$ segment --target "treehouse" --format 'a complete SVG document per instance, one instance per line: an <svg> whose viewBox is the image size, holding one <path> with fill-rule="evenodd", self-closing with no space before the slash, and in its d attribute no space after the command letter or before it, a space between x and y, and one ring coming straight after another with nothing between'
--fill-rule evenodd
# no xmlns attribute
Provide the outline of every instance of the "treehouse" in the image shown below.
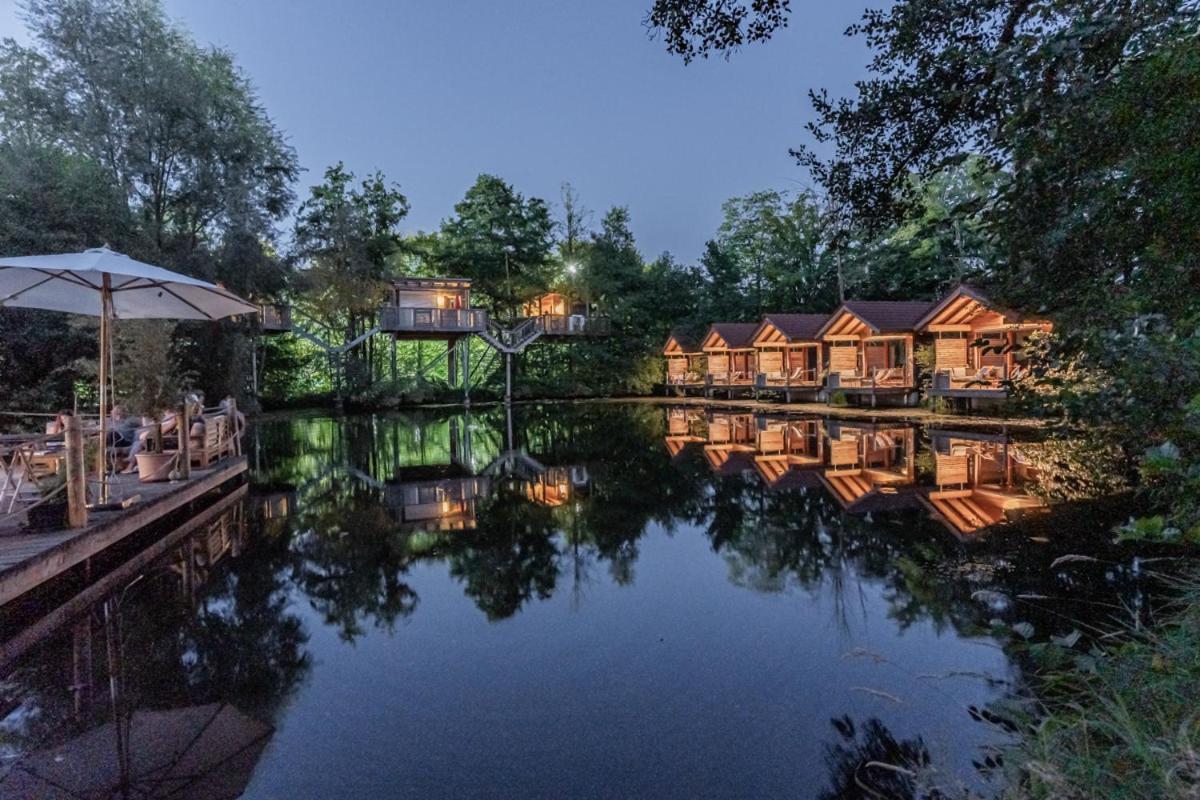
<svg viewBox="0 0 1200 800"><path fill-rule="evenodd" d="M917 401L917 381L914 351L917 324L932 307L932 303L905 301L846 301L822 326L817 335L828 346L828 371L825 387L828 398L840 393L849 399L868 400L873 408L880 401L911 405Z"/></svg>
<svg viewBox="0 0 1200 800"><path fill-rule="evenodd" d="M962 432L929 431L934 461L934 480L936 487L925 491L921 499L933 516L959 538L1003 523L1016 516L1043 510L1047 506L1042 499L1031 494L1028 488L1037 481L1037 471L1020 444L1010 442L1006 437Z"/></svg>
<svg viewBox="0 0 1200 800"><path fill-rule="evenodd" d="M787 402L791 402L793 393L805 394L805 399L815 399L821 387L821 342L816 336L829 317L825 315L809 314L771 314L764 317L753 336L752 342L756 353L756 385L758 392L769 391L781 392Z"/></svg>
<svg viewBox="0 0 1200 800"><path fill-rule="evenodd" d="M710 396L714 390L726 390L731 399L737 391L753 391L756 365L753 338L759 326L755 323L713 323L701 344L701 348L706 358L706 393Z"/></svg>
<svg viewBox="0 0 1200 800"><path fill-rule="evenodd" d="M915 475L915 430L910 427L879 427L873 424L833 422L828 424L827 463L820 480L844 509L856 513L895 510L912 506Z"/></svg>
<svg viewBox="0 0 1200 800"><path fill-rule="evenodd" d="M705 355L699 344L694 338L679 330L673 330L669 336L663 351L666 362L666 385L668 389L674 388L678 393L685 393L690 389L702 389L705 384Z"/></svg>
<svg viewBox="0 0 1200 800"><path fill-rule="evenodd" d="M587 468L582 465L569 467L561 466L550 467L535 478L524 483L524 493L527 499L537 504L552 508L564 505L576 495L586 490L590 483Z"/></svg>
<svg viewBox="0 0 1200 800"><path fill-rule="evenodd" d="M1024 319L991 303L984 295L971 287L960 286L932 308L918 323L918 331L933 335L935 364L930 395L971 401L1002 399L1008 396L1008 387L1028 374L1024 364L1023 345L1030 333L1051 330L1050 322Z"/></svg>
<svg viewBox="0 0 1200 800"><path fill-rule="evenodd" d="M491 484L487 476L441 475L436 473L449 471L432 468L429 475L420 476L421 468L409 468L407 479L386 485L386 501L388 508L397 516L401 531L445 531L474 529L476 525L476 512L478 503L490 496Z"/></svg>
<svg viewBox="0 0 1200 800"><path fill-rule="evenodd" d="M593 316L585 303L569 300L566 295L558 292L550 292L531 299L523 304L522 314L525 319L540 319L543 336L608 335L611 331L610 319L603 316Z"/></svg>
<svg viewBox="0 0 1200 800"><path fill-rule="evenodd" d="M263 333L267 335L291 332L293 327L291 316L290 306L283 304L259 304L259 314L260 328Z"/></svg>
<svg viewBox="0 0 1200 800"><path fill-rule="evenodd" d="M382 332L392 334L397 338L419 339L440 338L455 342L459 337L486 330L488 318L486 310L470 306L470 280L462 278L401 278L393 281L388 302L380 311L379 327Z"/></svg>
<svg viewBox="0 0 1200 800"><path fill-rule="evenodd" d="M794 485L810 485L814 479L811 468L820 466L823 462L824 448L821 421L813 419L794 420L762 418L760 422L754 459L756 469L766 485L773 489L789 488ZM807 473L803 478L797 473Z"/></svg>

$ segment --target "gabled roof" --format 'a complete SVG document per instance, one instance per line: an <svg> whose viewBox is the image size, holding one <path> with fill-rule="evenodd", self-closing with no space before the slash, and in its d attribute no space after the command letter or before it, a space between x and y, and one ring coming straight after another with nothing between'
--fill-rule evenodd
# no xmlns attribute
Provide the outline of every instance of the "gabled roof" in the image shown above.
<svg viewBox="0 0 1200 800"><path fill-rule="evenodd" d="M664 348L664 354L700 354L702 351L699 342L692 336L680 329L673 329L670 333Z"/></svg>
<svg viewBox="0 0 1200 800"><path fill-rule="evenodd" d="M750 349L753 345L753 337L759 326L755 323L712 323L701 347L708 349Z"/></svg>
<svg viewBox="0 0 1200 800"><path fill-rule="evenodd" d="M995 304L979 289L965 284L957 287L944 298L933 306L917 323L918 329L923 329L932 324L966 324L979 315L990 312L1002 316L1007 324L1016 324L1022 322L1021 315ZM1041 320L1024 320L1028 323L1041 323Z"/></svg>
<svg viewBox="0 0 1200 800"><path fill-rule="evenodd" d="M756 330L753 338L754 344L808 342L816 342L818 332L829 319L828 315L820 314L777 314L766 314ZM781 335L782 339L777 336L768 341L763 338L772 329Z"/></svg>
<svg viewBox="0 0 1200 800"><path fill-rule="evenodd" d="M869 301L854 300L845 302L828 319L818 332L820 337L842 333L844 328L853 328L862 327L874 335L892 333L903 333L915 331L918 323L935 304L924 301Z"/></svg>

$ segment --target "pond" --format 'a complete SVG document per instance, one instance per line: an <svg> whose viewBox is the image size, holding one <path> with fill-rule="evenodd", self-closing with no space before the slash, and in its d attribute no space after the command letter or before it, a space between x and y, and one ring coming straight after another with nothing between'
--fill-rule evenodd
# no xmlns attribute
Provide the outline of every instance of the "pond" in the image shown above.
<svg viewBox="0 0 1200 800"><path fill-rule="evenodd" d="M251 430L251 486L218 518L179 542L138 542L100 566L110 586L0 670L0 774L56 746L59 759L87 732L108 736L113 704L134 716L133 749L150 713L224 703L273 727L216 767L246 797L832 797L912 796L916 781L986 791L1008 731L1002 708L1021 693L1022 663L1010 631L1038 637L1067 633L1091 615L1145 602L1137 561L1107 541L1120 502L1052 504L1050 498L1094 489L1087 456L1049 443L1016 441L998 431L924 429L895 423L755 415L647 405L595 404L448 409L379 416L290 415L267 418ZM26 609L0 617L1 641L35 620ZM61 590L67 598L98 580L86 574Z"/></svg>

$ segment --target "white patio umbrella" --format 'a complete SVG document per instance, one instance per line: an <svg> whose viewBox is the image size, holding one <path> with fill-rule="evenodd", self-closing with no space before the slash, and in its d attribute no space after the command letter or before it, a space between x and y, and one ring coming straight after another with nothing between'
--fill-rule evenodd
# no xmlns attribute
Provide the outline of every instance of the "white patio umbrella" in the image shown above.
<svg viewBox="0 0 1200 800"><path fill-rule="evenodd" d="M108 408L108 370L111 348L110 322L114 319L174 319L215 320L240 314L257 313L258 308L219 286L138 261L102 246L77 253L0 258L0 306L48 310L100 317L100 441L105 442ZM102 489L106 487L107 473L102 446L100 454Z"/></svg>

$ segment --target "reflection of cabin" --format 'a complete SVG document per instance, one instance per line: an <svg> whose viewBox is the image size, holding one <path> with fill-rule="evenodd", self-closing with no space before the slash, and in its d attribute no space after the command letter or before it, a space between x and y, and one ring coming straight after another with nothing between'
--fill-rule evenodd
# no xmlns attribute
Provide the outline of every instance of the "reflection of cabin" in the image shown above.
<svg viewBox="0 0 1200 800"><path fill-rule="evenodd" d="M1050 330L1050 323L1023 319L994 305L984 295L969 287L961 286L930 310L918 323L918 331L934 335L935 365L931 395L953 398L978 399L1002 399L1007 396L1007 385L1026 376L1021 347L1030 332Z"/></svg>
<svg viewBox="0 0 1200 800"><path fill-rule="evenodd" d="M918 321L930 310L932 304L924 302L896 301L847 301L824 324L818 334L828 347L829 370L825 387L830 394L841 392L849 398L868 399L873 407L880 400L901 402L907 406L917 401L917 380L914 353L915 334Z"/></svg>
<svg viewBox="0 0 1200 800"><path fill-rule="evenodd" d="M757 444L757 424L754 416L750 414L715 413L710 416L704 448L705 458L713 469L722 474L732 474L753 468L753 457Z"/></svg>
<svg viewBox="0 0 1200 800"><path fill-rule="evenodd" d="M669 389L673 388L680 393L685 393L690 389L702 389L705 384L705 355L699 343L682 331L674 329L669 336L663 351L666 363L666 384Z"/></svg>
<svg viewBox="0 0 1200 800"><path fill-rule="evenodd" d="M822 464L824 455L822 422L814 419L797 419L793 420L764 418L760 420L754 459L756 469L768 487L773 489L788 488L794 485L810 485L813 479L811 469Z"/></svg>
<svg viewBox="0 0 1200 800"><path fill-rule="evenodd" d="M285 304L261 304L259 308L259 318L261 331L266 334L273 334L290 332L292 328L291 311L289 306Z"/></svg>
<svg viewBox="0 0 1200 800"><path fill-rule="evenodd" d="M581 302L571 302L563 293L550 292L534 298L524 303L522 311L523 317L540 319L543 336L606 335L611 332L610 320L603 316L593 316L589 311L587 305Z"/></svg>
<svg viewBox="0 0 1200 800"><path fill-rule="evenodd" d="M398 338L418 338L444 337L453 340L459 336L485 330L487 326L487 312L483 309L470 307L470 280L462 278L403 278L394 280L389 293L389 302L380 311L379 326L384 333L392 333Z"/></svg>
<svg viewBox="0 0 1200 800"><path fill-rule="evenodd" d="M402 531L445 531L474 529L476 525L476 509L479 501L489 496L492 486L486 476L466 476L424 480L413 480L388 484L386 488L386 501L389 508L397 515Z"/></svg>
<svg viewBox="0 0 1200 800"><path fill-rule="evenodd" d="M752 342L756 352L757 387L759 391L770 390L782 392L787 402L791 401L793 392L804 394L807 399L814 399L821 386L821 342L816 335L828 319L827 315L807 314L770 314L765 317L755 332Z"/></svg>
<svg viewBox="0 0 1200 800"><path fill-rule="evenodd" d="M700 346L706 357L706 391L710 394L717 389L725 389L731 398L737 390L753 390L756 365L753 338L759 326L755 323L713 323Z"/></svg>
<svg viewBox="0 0 1200 800"><path fill-rule="evenodd" d="M1007 438L967 433L930 431L934 463L936 488L928 490L922 499L936 518L956 535L962 536L1005 522L1015 513L1044 508L1046 503L1026 490L1037 478L1037 471L1018 444L1009 442Z"/></svg>
<svg viewBox="0 0 1200 800"><path fill-rule="evenodd" d="M821 480L828 490L846 510L859 513L893 510L913 505L911 489L915 480L915 430L910 427L880 427L870 424L830 422L827 431L827 465Z"/></svg>
<svg viewBox="0 0 1200 800"><path fill-rule="evenodd" d="M705 435L707 428L703 413L697 409L683 408L674 408L667 411L667 435L664 440L669 453L672 458L679 456L690 443L701 442L705 441Z"/></svg>

